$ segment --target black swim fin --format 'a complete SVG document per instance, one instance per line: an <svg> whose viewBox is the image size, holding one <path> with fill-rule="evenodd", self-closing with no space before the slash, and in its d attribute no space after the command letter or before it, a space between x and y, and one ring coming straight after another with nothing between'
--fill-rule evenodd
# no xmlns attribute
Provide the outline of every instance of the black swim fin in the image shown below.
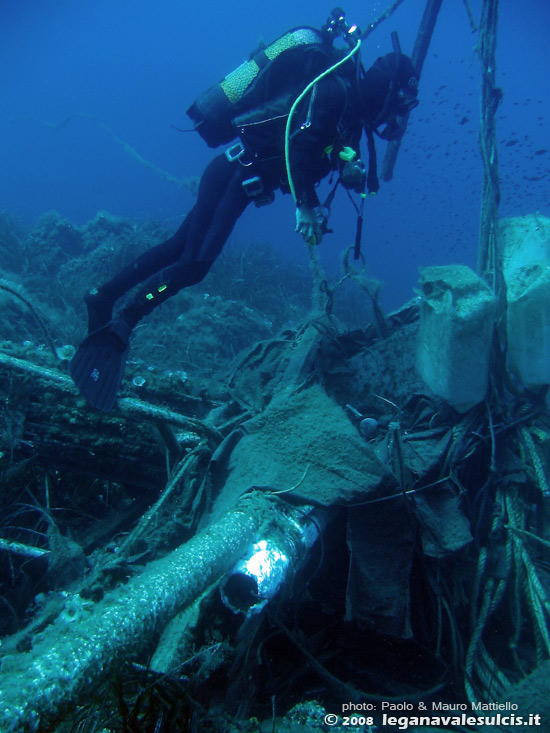
<svg viewBox="0 0 550 733"><path fill-rule="evenodd" d="M69 365L70 375L80 392L92 406L102 411L108 412L112 409L123 377L129 348L129 335L132 329L124 320L117 318L91 334L81 343Z"/></svg>

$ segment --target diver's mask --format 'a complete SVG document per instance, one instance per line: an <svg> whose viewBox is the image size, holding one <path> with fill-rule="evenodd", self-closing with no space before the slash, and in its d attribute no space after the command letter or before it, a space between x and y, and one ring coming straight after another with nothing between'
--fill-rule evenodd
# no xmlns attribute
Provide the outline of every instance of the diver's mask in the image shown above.
<svg viewBox="0 0 550 733"><path fill-rule="evenodd" d="M405 130L405 118L402 116L392 115L387 121L386 127L379 133L379 137L387 141L397 140L401 137Z"/></svg>
<svg viewBox="0 0 550 733"><path fill-rule="evenodd" d="M396 106L396 114L405 116L404 115L408 114L415 108L419 105L419 101L416 95L411 94L406 91L401 90L398 94L398 100Z"/></svg>

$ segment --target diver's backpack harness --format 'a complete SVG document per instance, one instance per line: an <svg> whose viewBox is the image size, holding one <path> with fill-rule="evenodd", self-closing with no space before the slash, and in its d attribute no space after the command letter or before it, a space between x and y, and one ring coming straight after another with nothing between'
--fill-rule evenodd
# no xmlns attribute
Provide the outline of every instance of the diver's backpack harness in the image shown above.
<svg viewBox="0 0 550 733"><path fill-rule="evenodd" d="M272 43L257 50L243 63L221 81L208 89L199 96L187 111L197 131L211 148L241 138L224 152L231 163L237 161L245 167L279 157L288 114L296 98L310 81L333 63L332 43L323 32L311 27L298 27L289 31ZM258 207L270 203L274 199L273 185L268 185L251 169L251 175L243 180L243 189ZM247 150L254 150L254 161L247 156Z"/></svg>
<svg viewBox="0 0 550 733"><path fill-rule="evenodd" d="M256 136L250 148L257 150L261 146L257 159L266 160L277 155L272 143L284 133L284 157L288 187L295 201L296 196L290 163L290 134L294 114L300 103L312 89L312 96L319 82L349 61L354 59L358 81L365 72L358 56L361 45L361 36L357 26L348 26L343 11L336 7L321 32L308 26L294 28L267 46L263 46L220 82L203 92L187 110L196 130L210 147L218 147L246 134ZM376 121L364 126L367 140L369 162L365 186L372 195L379 189L373 133L391 140L377 130L397 94L390 78L390 87L381 112ZM244 190L258 206L272 202L274 193L256 174L243 181ZM229 161L237 161L246 166L254 162L247 159L244 144L238 142L225 151ZM333 38L343 36L351 51L334 63ZM357 206L358 220L355 247L355 258L359 256L365 192L363 187L360 211ZM339 179L329 198L333 198ZM269 126L269 135L264 133Z"/></svg>
<svg viewBox="0 0 550 733"><path fill-rule="evenodd" d="M357 27L347 25L343 11L337 7L332 13L322 31L309 27L294 28L266 47L261 48L220 82L199 95L188 111L196 129L210 147L214 147L230 142L238 136L243 140L246 136L257 160L267 160L277 154L278 146L271 142L284 136L284 157L288 187L295 201L296 197L289 157L290 133L294 114L300 103L311 90L313 100L317 83L356 56L361 45ZM253 175L242 182L246 192L258 206L271 202L274 194L265 188L259 176ZM228 160L247 164L245 146L239 141L225 151ZM345 56L334 63L333 39L341 34L352 48Z"/></svg>
<svg viewBox="0 0 550 733"><path fill-rule="evenodd" d="M277 100L282 104L287 103L286 114L296 96L310 81L331 64L332 47L322 32L310 27L298 27L289 31L269 45L261 48L221 81L200 94L187 112L197 130L211 148L231 142L238 134L234 120L245 113L271 105Z"/></svg>

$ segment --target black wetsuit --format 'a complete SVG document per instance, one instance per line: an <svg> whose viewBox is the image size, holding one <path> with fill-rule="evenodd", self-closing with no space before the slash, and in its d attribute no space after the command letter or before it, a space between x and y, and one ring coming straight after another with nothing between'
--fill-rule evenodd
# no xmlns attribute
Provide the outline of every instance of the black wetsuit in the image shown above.
<svg viewBox="0 0 550 733"><path fill-rule="evenodd" d="M183 288L200 282L206 275L228 238L236 222L251 200L243 190L241 167L229 161L225 155L219 155L211 161L204 172L199 185L197 201L177 231L167 240L144 253L112 279L100 288L98 295L113 303L125 293L140 283L146 281L144 288L139 291L134 299L122 312L121 317L133 328L138 321L167 299ZM94 330L94 324L90 324L90 330Z"/></svg>
<svg viewBox="0 0 550 733"><path fill-rule="evenodd" d="M90 330L100 326L112 312L114 302L132 288L142 282L147 281L133 301L123 309L121 316L131 329L144 316L183 288L197 283L203 279L220 253L241 214L253 199L244 190L242 181L257 174L267 189L288 191L284 158L284 136L280 136L277 155L263 161L254 149L246 149L248 167L237 161L230 162L225 154L217 156L206 168L200 182L197 201L176 233L167 240L143 254L99 290L93 297L95 308L90 309ZM297 202L313 207L319 203L315 190L316 184L337 166L339 152L345 144L359 149L361 127L353 84L332 73L316 85L313 92L305 98L296 114L290 146L290 161ZM100 315L94 323L94 312Z"/></svg>

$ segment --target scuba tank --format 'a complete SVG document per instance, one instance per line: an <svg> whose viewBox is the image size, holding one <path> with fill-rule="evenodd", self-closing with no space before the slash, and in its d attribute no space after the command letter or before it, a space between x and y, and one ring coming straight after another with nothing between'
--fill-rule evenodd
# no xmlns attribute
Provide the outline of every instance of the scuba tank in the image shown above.
<svg viewBox="0 0 550 733"><path fill-rule="evenodd" d="M267 46L260 49L218 83L201 93L187 111L197 131L211 148L230 142L238 135L232 120L238 115L248 111L289 90L289 80L293 89L301 91L306 84L330 64L332 49L325 36L318 30L306 26L292 29Z"/></svg>

